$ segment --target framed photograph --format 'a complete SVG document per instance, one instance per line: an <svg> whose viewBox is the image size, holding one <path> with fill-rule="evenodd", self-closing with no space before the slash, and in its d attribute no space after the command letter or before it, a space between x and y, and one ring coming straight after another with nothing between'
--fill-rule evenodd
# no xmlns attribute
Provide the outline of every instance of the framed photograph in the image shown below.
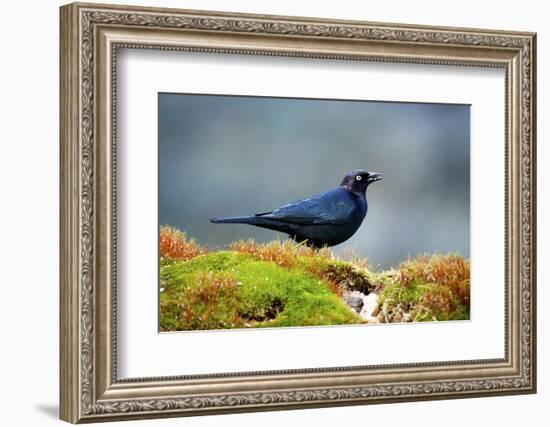
<svg viewBox="0 0 550 427"><path fill-rule="evenodd" d="M536 256L535 33L421 26L89 4L72 4L61 7L61 214L60 353L61 419L74 423L85 422L528 393L536 392Z"/></svg>

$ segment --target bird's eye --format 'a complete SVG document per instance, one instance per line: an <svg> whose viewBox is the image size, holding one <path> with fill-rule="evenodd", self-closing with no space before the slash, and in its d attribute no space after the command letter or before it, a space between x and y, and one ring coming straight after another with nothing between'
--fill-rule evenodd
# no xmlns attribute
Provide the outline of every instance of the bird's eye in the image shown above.
<svg viewBox="0 0 550 427"><path fill-rule="evenodd" d="M357 181L361 181L362 178L361 175L357 175L356 178Z"/></svg>

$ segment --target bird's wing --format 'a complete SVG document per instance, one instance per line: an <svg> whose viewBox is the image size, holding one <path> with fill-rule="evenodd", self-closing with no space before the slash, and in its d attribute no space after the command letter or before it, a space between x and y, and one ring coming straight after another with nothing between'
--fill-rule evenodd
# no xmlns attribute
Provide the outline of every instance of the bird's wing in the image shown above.
<svg viewBox="0 0 550 427"><path fill-rule="evenodd" d="M338 188L312 197L287 204L271 212L267 213L258 214L258 216L263 216L290 223L304 225L343 224L349 221L355 209L357 209L357 203L352 195L346 191Z"/></svg>

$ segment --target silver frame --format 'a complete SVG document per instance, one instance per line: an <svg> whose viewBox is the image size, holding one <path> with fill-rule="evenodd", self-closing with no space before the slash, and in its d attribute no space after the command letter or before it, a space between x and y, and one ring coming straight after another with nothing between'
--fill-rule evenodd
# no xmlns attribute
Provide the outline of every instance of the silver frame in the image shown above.
<svg viewBox="0 0 550 427"><path fill-rule="evenodd" d="M536 36L532 33L329 20L76 3L61 7L61 30L60 133L61 137L60 300L60 418L73 423L82 422L297 408L528 393L536 391L536 342L535 319L536 272L535 69ZM116 355L116 61L118 48L185 50L233 54L270 55L349 60L499 67L506 70L506 86L503 91L506 102L505 247L505 357L501 359L260 372L117 380Z"/></svg>

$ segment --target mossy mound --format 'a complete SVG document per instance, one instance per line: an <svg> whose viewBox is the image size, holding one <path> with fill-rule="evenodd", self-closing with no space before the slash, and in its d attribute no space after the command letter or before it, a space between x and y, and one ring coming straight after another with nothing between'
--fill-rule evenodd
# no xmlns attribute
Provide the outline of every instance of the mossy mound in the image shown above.
<svg viewBox="0 0 550 427"><path fill-rule="evenodd" d="M402 262L394 269L376 272L368 269L368 261L353 254L351 262L339 259L327 248L318 251L289 240L260 244L250 240L231 243L228 251L210 252L208 248L191 239L182 231L166 226L160 229L160 282L161 290L160 325L162 331L193 330L266 327L328 325L425 321L462 320L470 318L470 261L457 254L425 254Z"/></svg>
<svg viewBox="0 0 550 427"><path fill-rule="evenodd" d="M161 260L161 307L160 326L163 331L265 327L331 325L363 323L362 319L346 305L338 295L333 283L320 279L312 270L324 271L329 265L320 261L313 264L307 257L300 257L294 266L282 266L272 261L259 260L252 255L230 251L221 251L198 256L188 260Z"/></svg>

